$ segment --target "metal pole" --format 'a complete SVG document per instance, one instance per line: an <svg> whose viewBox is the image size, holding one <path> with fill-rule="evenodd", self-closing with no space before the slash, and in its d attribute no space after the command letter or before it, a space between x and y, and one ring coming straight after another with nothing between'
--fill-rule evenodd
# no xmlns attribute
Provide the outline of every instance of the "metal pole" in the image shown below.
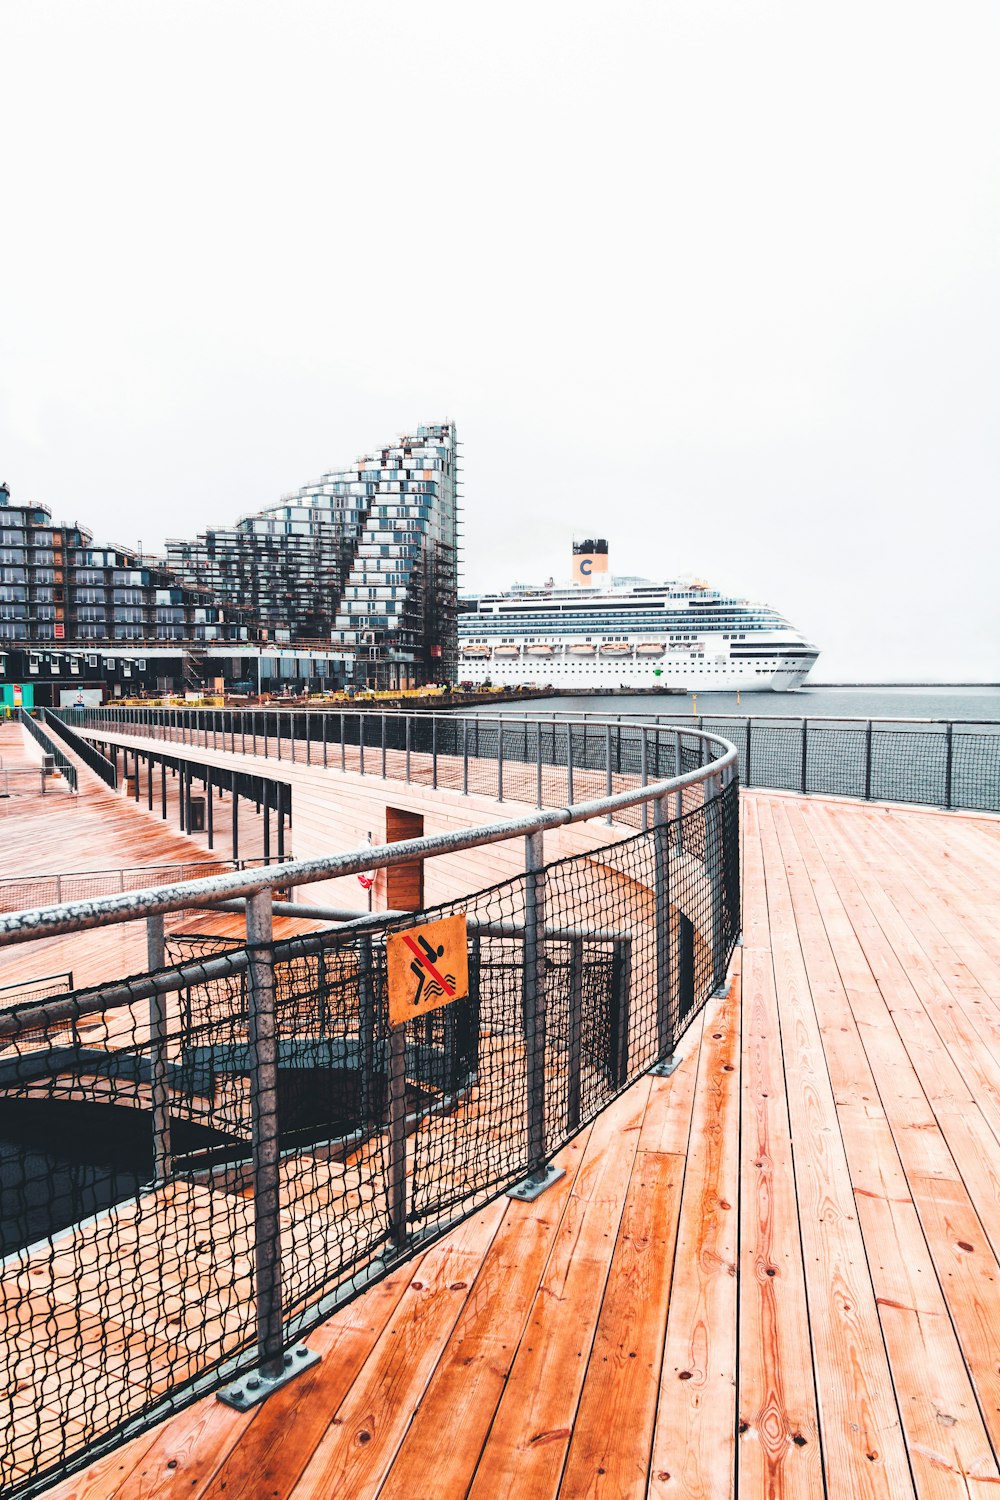
<svg viewBox="0 0 1000 1500"><path fill-rule="evenodd" d="M503 794L503 719L498 717L497 762L497 801L501 803L504 799Z"/></svg>
<svg viewBox="0 0 1000 1500"><path fill-rule="evenodd" d="M951 809L953 804L953 722L948 722L946 730L946 757L945 780L945 805L947 809Z"/></svg>
<svg viewBox="0 0 1000 1500"><path fill-rule="evenodd" d="M361 1075L360 1084L361 1128L366 1131L374 1128L375 1040L375 999L372 938L367 936L359 939L358 950L359 1020L361 1052Z"/></svg>
<svg viewBox="0 0 1000 1500"><path fill-rule="evenodd" d="M381 715L381 776L384 781L387 777L387 719L384 711Z"/></svg>
<svg viewBox="0 0 1000 1500"><path fill-rule="evenodd" d="M545 877L543 835L536 831L525 837L525 903L523 945L522 1001L526 1062L528 1151L528 1176L509 1192L509 1196L523 1200L535 1198L564 1173L545 1164L546 1144L546 991L545 968Z"/></svg>
<svg viewBox="0 0 1000 1500"><path fill-rule="evenodd" d="M801 793L805 795L807 788L807 765L808 743L808 720L803 718L802 725L801 768Z"/></svg>
<svg viewBox="0 0 1000 1500"><path fill-rule="evenodd" d="M345 737L346 715L342 711L339 716L340 722L340 768L343 773L346 767L346 748Z"/></svg>
<svg viewBox="0 0 1000 1500"><path fill-rule="evenodd" d="M672 1055L675 1040L671 1014L671 979L669 879L670 875L670 840L669 813L665 798L657 798L654 807L655 926L657 1037L658 1060L662 1062Z"/></svg>
<svg viewBox="0 0 1000 1500"><path fill-rule="evenodd" d="M327 769L328 763L328 716L326 712L321 713L322 733L322 745L323 767Z"/></svg>
<svg viewBox="0 0 1000 1500"><path fill-rule="evenodd" d="M746 723L745 775L744 784L748 787L752 786L751 771L751 735L752 719L748 716Z"/></svg>
<svg viewBox="0 0 1000 1500"><path fill-rule="evenodd" d="M463 762L462 785L463 794L468 796L469 763L468 746L468 732L469 726L467 717L462 719L462 748Z"/></svg>
<svg viewBox="0 0 1000 1500"><path fill-rule="evenodd" d="M432 716L432 788L437 790L438 782L438 738L437 731L438 723L436 714Z"/></svg>
<svg viewBox="0 0 1000 1500"><path fill-rule="evenodd" d="M872 721L868 720L866 724L865 745L865 787L864 796L866 800L871 800L872 768L873 730Z"/></svg>
<svg viewBox="0 0 1000 1500"><path fill-rule="evenodd" d="M647 730L644 725L640 732L641 736L640 743L640 759L641 785L645 788L648 784L648 753ZM644 832L648 830L648 816L649 806L648 802L643 802L641 812L641 827Z"/></svg>
<svg viewBox="0 0 1000 1500"><path fill-rule="evenodd" d="M306 742L307 753L306 760L307 765L311 765L312 757L311 734L311 722L312 716L307 710L305 714Z"/></svg>
<svg viewBox="0 0 1000 1500"><path fill-rule="evenodd" d="M609 722L605 727L606 777L606 793L609 798L613 793L612 750L612 729ZM612 813L608 813L606 821L609 826L613 823Z"/></svg>
<svg viewBox="0 0 1000 1500"><path fill-rule="evenodd" d="M542 725L539 721L536 726L536 806L540 809L543 805L543 771L542 742Z"/></svg>
<svg viewBox="0 0 1000 1500"><path fill-rule="evenodd" d="M572 730L572 721L566 724L566 757L567 779L567 805L572 806L574 799L574 776Z"/></svg>
<svg viewBox="0 0 1000 1500"><path fill-rule="evenodd" d="M161 778L161 816L164 821L167 817L167 795L166 774L167 770L166 761L162 760L160 766Z"/></svg>
<svg viewBox="0 0 1000 1500"><path fill-rule="evenodd" d="M263 780L262 785L263 844L263 855L265 864L270 864L270 784L267 780Z"/></svg>
<svg viewBox="0 0 1000 1500"><path fill-rule="evenodd" d="M365 716L363 712L359 711L358 718L358 735L359 757L359 774L363 777L365 773L364 760L364 722Z"/></svg>
<svg viewBox="0 0 1000 1500"><path fill-rule="evenodd" d="M281 1273L278 1090L278 1055L275 1020L271 895L266 889L247 898L246 922L249 957L249 1000L253 1174L254 1178L255 1258L259 1366L263 1377L275 1380L283 1371L283 1334Z"/></svg>
<svg viewBox="0 0 1000 1500"><path fill-rule="evenodd" d="M232 799L231 814L231 833L232 859L235 864L239 858L239 840L238 829L239 819L238 806L239 802L238 787L238 774L234 769L232 773L231 792Z"/></svg>
<svg viewBox="0 0 1000 1500"><path fill-rule="evenodd" d="M153 1162L153 1183L161 1186L169 1180L172 1170L168 1079L166 994L158 993L149 997L150 1066ZM163 913L147 917L147 967L150 973L165 968L164 919Z"/></svg>
<svg viewBox="0 0 1000 1500"><path fill-rule="evenodd" d="M405 1050L406 1044L406 1026L400 1024L391 1030L389 1040L389 1216L391 1238L397 1249L402 1249L406 1241L407 1196L406 1191L406 1068Z"/></svg>
<svg viewBox="0 0 1000 1500"><path fill-rule="evenodd" d="M412 739L412 718L407 714L405 721L405 780L408 786L411 781L411 761Z"/></svg>
<svg viewBox="0 0 1000 1500"><path fill-rule="evenodd" d="M569 1001L568 1029L567 1131L576 1131L580 1123L582 1039L584 944L582 939L573 939L570 944Z"/></svg>

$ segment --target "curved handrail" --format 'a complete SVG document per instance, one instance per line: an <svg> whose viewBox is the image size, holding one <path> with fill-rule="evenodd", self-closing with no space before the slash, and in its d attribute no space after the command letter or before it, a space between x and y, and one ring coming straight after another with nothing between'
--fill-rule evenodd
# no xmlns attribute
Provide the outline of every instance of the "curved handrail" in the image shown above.
<svg viewBox="0 0 1000 1500"><path fill-rule="evenodd" d="M724 785L734 778L738 759L737 750L724 739L688 729L684 732L718 748L719 753L706 765L685 774L587 802L538 812L500 823L472 827L318 859L285 862L270 872L240 872L111 896L0 915L0 947L194 907L213 905L223 900L322 881L504 841L599 817L646 803L653 803L701 782Z"/></svg>

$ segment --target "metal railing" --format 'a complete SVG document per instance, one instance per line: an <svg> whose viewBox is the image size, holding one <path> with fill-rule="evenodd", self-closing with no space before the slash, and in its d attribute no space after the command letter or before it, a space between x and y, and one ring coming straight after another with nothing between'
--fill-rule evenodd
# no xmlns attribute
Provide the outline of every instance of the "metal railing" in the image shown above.
<svg viewBox="0 0 1000 1500"><path fill-rule="evenodd" d="M287 856L277 859L249 858L235 861L210 859L123 868L58 872L41 872L0 879L0 912L13 912L39 906L73 902L145 888L154 883L174 883L204 878L210 875L256 868L269 864L285 863Z"/></svg>
<svg viewBox="0 0 1000 1500"><path fill-rule="evenodd" d="M61 748L38 722L23 707L18 710L20 723L32 736L44 754L52 757L53 767L58 769L72 793L77 791L77 770ZM46 791L45 782L46 775L51 774L43 765L41 788L42 792Z"/></svg>
<svg viewBox="0 0 1000 1500"><path fill-rule="evenodd" d="M838 717L820 714L802 717L751 715L696 715L686 721L695 729L722 736L737 748L742 786L979 811L1000 812L1000 720ZM636 712L611 718L614 735L633 739L637 724L647 728L685 723L682 714L644 716ZM599 725L607 725L608 715L557 709L543 716L552 724L573 727L574 734L583 739ZM519 711L503 715L512 725L523 722Z"/></svg>
<svg viewBox="0 0 1000 1500"><path fill-rule="evenodd" d="M513 800L538 807L571 804L582 794L611 796L616 791L692 771L703 764L706 736L693 729L626 721L577 727L543 718L424 712L253 709L169 709L138 707L60 710L63 720L93 738L146 738L229 755L245 754L273 762L339 769L504 801ZM628 815L634 822L649 815L635 809Z"/></svg>
<svg viewBox="0 0 1000 1500"><path fill-rule="evenodd" d="M226 1398L244 1406L308 1362L296 1340L338 1305L504 1189L528 1196L552 1178L552 1155L626 1086L652 1067L670 1068L682 1030L723 982L739 928L738 786L735 751L712 737L692 735L690 771L613 794L493 824L270 869L249 870L0 916L0 947L145 919L148 971L113 983L0 1012L0 1090L6 1108L43 1096L51 1108L80 1109L96 1101L132 1118L143 1145L130 1174L120 1165L108 1171L105 1196L82 1222L50 1188L39 1224L31 1182L7 1176L0 1186L8 1256L0 1275L17 1315L14 1348L20 1389L45 1388L45 1403L26 1400L0 1472L10 1494L33 1494L208 1389L239 1378ZM514 840L524 840L524 873L421 913L354 915L272 900L277 891ZM460 911L466 915L469 994L422 1018L392 1026L388 1014L386 944L393 932ZM245 902L246 940L165 936L166 914L224 906ZM544 832L607 818L616 826L588 834L584 852L546 863ZM274 910L327 921L327 929L275 942ZM65 1340L53 1311L76 1307ZM73 1282L80 1264L101 1267L97 1277Z"/></svg>
<svg viewBox="0 0 1000 1500"><path fill-rule="evenodd" d="M61 715L52 710L43 710L44 721L54 732L60 736L73 752L77 755L107 784L117 791L118 784L117 767L109 760L100 754L89 741L73 732L72 728L66 724Z"/></svg>

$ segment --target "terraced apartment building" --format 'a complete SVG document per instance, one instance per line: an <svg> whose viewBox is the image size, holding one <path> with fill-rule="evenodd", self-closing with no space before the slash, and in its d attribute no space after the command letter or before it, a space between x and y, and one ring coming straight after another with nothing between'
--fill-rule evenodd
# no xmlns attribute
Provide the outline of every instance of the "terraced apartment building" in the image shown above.
<svg viewBox="0 0 1000 1500"><path fill-rule="evenodd" d="M345 687L401 688L454 679L457 658L458 446L453 423L410 434L227 528L212 529L190 541L169 540L166 558L152 560L120 546L99 543L80 525L55 524L46 506L12 504L7 486L0 486L0 702L59 703L67 690L87 689L107 697L182 691L299 692ZM15 682L32 690L14 695Z"/></svg>
<svg viewBox="0 0 1000 1500"><path fill-rule="evenodd" d="M217 598L247 606L267 641L283 645L325 645L341 665L347 680L380 688L397 688L453 678L457 656L458 510L458 443L453 423L422 427L375 452L361 457L349 469L329 472L273 506L241 519L231 528L212 528L194 539L167 542L167 564L185 583L208 588Z"/></svg>

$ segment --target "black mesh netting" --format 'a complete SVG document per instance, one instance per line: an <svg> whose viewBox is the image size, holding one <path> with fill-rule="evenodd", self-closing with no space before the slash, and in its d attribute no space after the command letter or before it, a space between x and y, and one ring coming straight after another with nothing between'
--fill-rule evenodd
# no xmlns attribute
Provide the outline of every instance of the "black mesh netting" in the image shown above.
<svg viewBox="0 0 1000 1500"><path fill-rule="evenodd" d="M79 990L0 1012L0 1098L3 1355L7 1401L0 1482L13 1495L36 1490L256 1361L255 1239L265 1135L275 1143L276 1237L287 1339L314 1325L335 1303L542 1163L635 1078L671 1049L689 1018L723 980L739 925L737 784L704 801L701 785L668 800L669 821L625 836L607 828L607 844L389 926L319 931L250 950L234 940L174 933L167 938L168 968L154 982L143 974L109 989ZM469 996L405 1025L392 1069L386 993L386 933L460 911L468 917ZM252 1010L273 953L273 1045ZM260 1067L273 1054L271 1082Z"/></svg>

